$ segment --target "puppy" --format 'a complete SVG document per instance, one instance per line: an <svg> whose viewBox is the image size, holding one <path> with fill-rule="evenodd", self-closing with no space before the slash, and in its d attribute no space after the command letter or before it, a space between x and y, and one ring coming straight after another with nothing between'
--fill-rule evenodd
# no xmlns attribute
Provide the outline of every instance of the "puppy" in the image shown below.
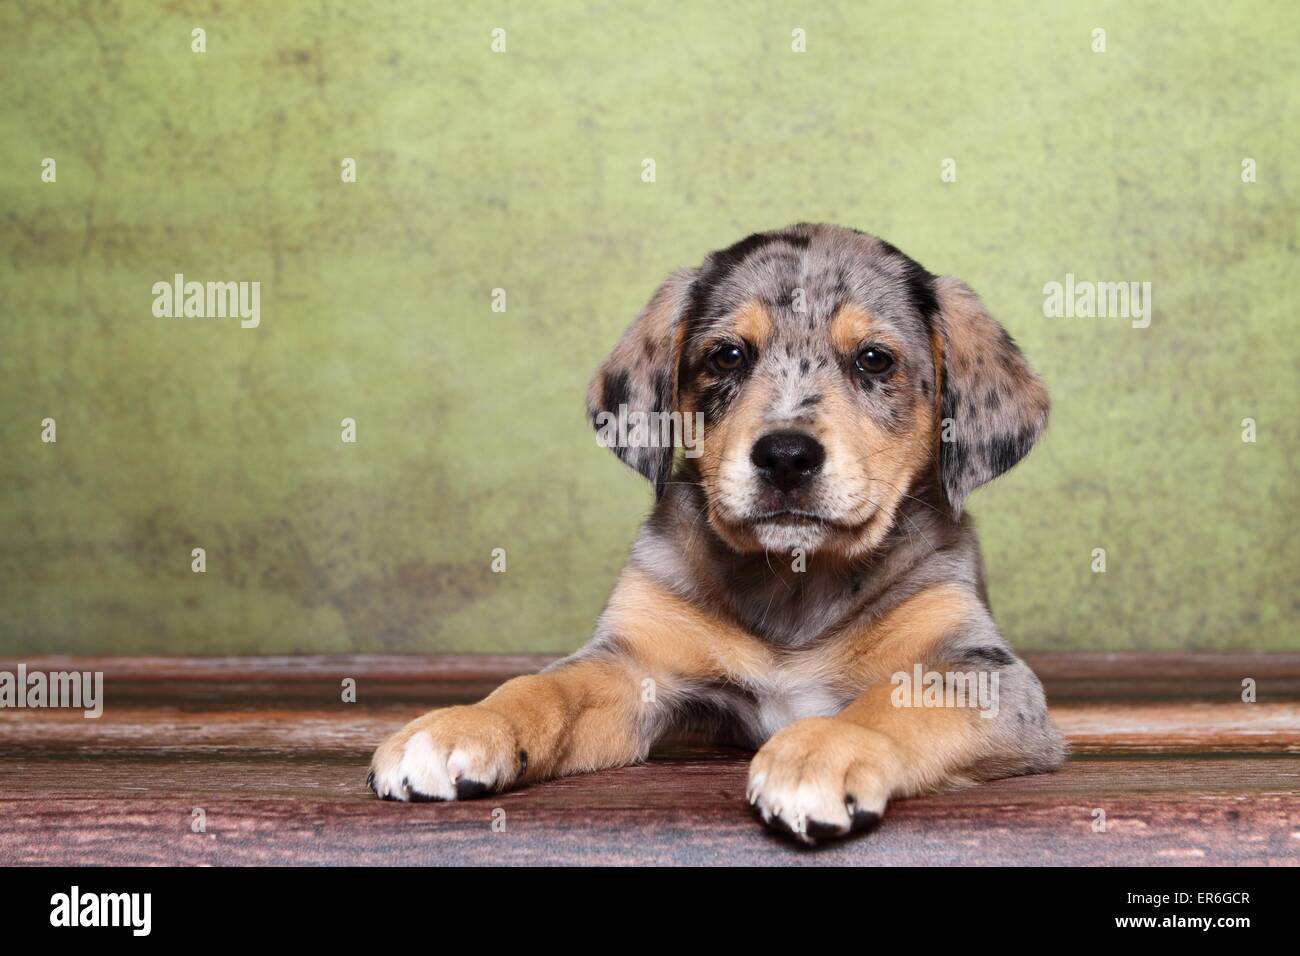
<svg viewBox="0 0 1300 956"><path fill-rule="evenodd" d="M477 797L520 784L642 761L659 738L684 724L706 728L714 739L754 747L746 796L764 823L810 843L875 825L890 799L1059 767L1065 753L1036 676L1013 654L990 616L978 540L962 506L969 492L1013 467L1034 445L1048 421L1048 393L1012 340L964 282L932 275L892 245L867 234L835 226L801 224L747 238L666 279L602 365L589 389L588 408L597 427L619 416L641 422L614 451L653 484L657 500L587 645L539 674L511 679L478 704L436 710L413 721L378 747L369 784L385 800L451 800ZM677 452L654 422L702 421L702 440L692 453Z"/></svg>

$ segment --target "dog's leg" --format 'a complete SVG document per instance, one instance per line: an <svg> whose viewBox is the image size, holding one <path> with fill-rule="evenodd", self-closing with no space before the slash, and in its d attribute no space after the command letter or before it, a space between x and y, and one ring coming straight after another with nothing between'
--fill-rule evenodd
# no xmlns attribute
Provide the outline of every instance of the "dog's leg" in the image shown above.
<svg viewBox="0 0 1300 956"><path fill-rule="evenodd" d="M910 681L893 683L883 673L836 716L801 719L780 730L764 744L752 761L747 795L766 823L809 842L866 828L878 821L888 800L1005 776L1053 770L1065 757L1061 738L1049 719L1041 686L1029 668L1011 654L981 607L958 600L973 617L954 633L941 611L947 606L959 611L950 594L932 593L894 616L895 631L872 648L875 658ZM939 675L942 682L937 700L913 689L918 662L923 675ZM948 681L960 674L968 690L963 698L947 694ZM982 671L985 693L977 692Z"/></svg>
<svg viewBox="0 0 1300 956"><path fill-rule="evenodd" d="M512 679L478 704L436 710L413 721L379 747L371 764L371 785L379 796L397 800L461 799L501 790L514 784L629 764L644 759L656 739L673 724L674 718L703 689L739 669L770 669L772 655L755 639L676 596L631 565L622 574L592 641L582 650L539 674Z"/></svg>
<svg viewBox="0 0 1300 956"><path fill-rule="evenodd" d="M372 761L370 782L377 795L389 799L421 801L466 799L505 789L515 783L627 764L643 758L651 742L638 715L638 688L634 673L619 659L572 659L542 673L511 679L478 704L435 710L411 722L379 747Z"/></svg>

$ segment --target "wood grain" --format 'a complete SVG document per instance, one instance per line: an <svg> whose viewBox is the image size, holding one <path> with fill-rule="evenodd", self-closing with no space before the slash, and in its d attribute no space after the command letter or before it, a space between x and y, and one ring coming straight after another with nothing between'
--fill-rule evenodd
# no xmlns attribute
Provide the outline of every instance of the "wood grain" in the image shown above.
<svg viewBox="0 0 1300 956"><path fill-rule="evenodd" d="M370 696L397 701L430 693L476 696L519 674L536 672L557 658L552 655L454 655L423 656L317 655L266 657L76 657L0 658L0 670L14 670L20 662L44 670L66 669L104 671L118 697L142 696L152 701L169 695L184 699L261 700L274 695L305 700L336 687L345 676L366 683ZM1053 700L1104 699L1141 700L1240 700L1244 678L1257 681L1259 700L1300 700L1300 653L1140 653L1028 653L1024 655Z"/></svg>
<svg viewBox="0 0 1300 956"><path fill-rule="evenodd" d="M0 710L0 864L479 864L508 863L968 865L977 864L1295 865L1300 858L1300 698L1278 692L1297 672L1297 656L1207 655L1174 663L1162 655L1054 655L1040 667L1049 688L1074 687L1054 701L1053 713L1072 744L1072 760L1056 774L994 782L970 790L897 802L876 832L828 849L804 851L761 829L743 802L747 754L681 742L665 746L645 765L561 780L470 803L405 805L376 801L363 786L370 750L382 737L428 706L476 698L508 674L534 670L545 658L27 659L29 669L104 669L107 705L98 721L60 710ZM1217 693L1248 665L1261 690L1258 704ZM1143 675L1192 690L1183 699L1141 694ZM358 703L342 703L339 682L347 675L358 680ZM196 807L206 814L206 833L191 832ZM504 811L505 831L493 830L493 810ZM1105 813L1106 831L1094 831L1097 810Z"/></svg>

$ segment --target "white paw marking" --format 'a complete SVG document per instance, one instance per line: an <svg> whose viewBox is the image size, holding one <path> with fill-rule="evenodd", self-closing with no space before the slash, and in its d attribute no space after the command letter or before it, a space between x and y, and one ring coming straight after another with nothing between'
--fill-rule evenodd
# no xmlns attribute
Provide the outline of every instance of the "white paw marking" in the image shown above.
<svg viewBox="0 0 1300 956"><path fill-rule="evenodd" d="M746 792L747 800L759 813L764 823L777 829L788 830L805 843L845 834L869 821L872 814L876 820L883 814L887 800L883 796L865 797L857 794L850 796L837 778L834 782L820 782L786 773L777 768L775 772L752 771Z"/></svg>
<svg viewBox="0 0 1300 956"><path fill-rule="evenodd" d="M429 731L416 732L404 745L400 758L375 770L374 789L380 797L404 801L426 799L449 801L457 800L457 783L462 780L472 780L491 788L496 784L496 772L484 760L476 758L466 750L437 748Z"/></svg>
<svg viewBox="0 0 1300 956"><path fill-rule="evenodd" d="M777 822L800 838L810 842L813 838L808 831L810 822L847 834L852 823L846 797L841 788L825 786L808 781L794 783L774 784L763 774L759 774L750 782L747 795L750 803L757 808L765 823L772 825Z"/></svg>
<svg viewBox="0 0 1300 956"><path fill-rule="evenodd" d="M404 799L409 799L413 790L415 794L441 800L455 800L455 784L448 773L446 752L435 749L430 733L422 731L415 734L406 742L396 772L400 779L399 785L408 792Z"/></svg>

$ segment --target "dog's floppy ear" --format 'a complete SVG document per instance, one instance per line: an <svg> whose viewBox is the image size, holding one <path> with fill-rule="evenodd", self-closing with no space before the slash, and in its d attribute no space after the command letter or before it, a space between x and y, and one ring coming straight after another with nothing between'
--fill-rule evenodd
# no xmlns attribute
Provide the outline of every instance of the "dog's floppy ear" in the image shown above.
<svg viewBox="0 0 1300 956"><path fill-rule="evenodd" d="M940 434L939 457L941 482L954 516L960 516L964 500L971 491L1010 469L1029 452L1046 426L1050 405L1047 390L1003 327L991 317L974 291L958 279L946 276L934 279L939 312L933 334L940 384Z"/></svg>
<svg viewBox="0 0 1300 956"><path fill-rule="evenodd" d="M677 369L683 330L682 318L688 304L690 288L699 270L684 268L673 273L662 283L599 368L588 389L587 408L602 443L611 448L620 459L651 481L657 498L663 494L672 470L675 447L659 427L638 428L644 414L673 412L677 406Z"/></svg>

